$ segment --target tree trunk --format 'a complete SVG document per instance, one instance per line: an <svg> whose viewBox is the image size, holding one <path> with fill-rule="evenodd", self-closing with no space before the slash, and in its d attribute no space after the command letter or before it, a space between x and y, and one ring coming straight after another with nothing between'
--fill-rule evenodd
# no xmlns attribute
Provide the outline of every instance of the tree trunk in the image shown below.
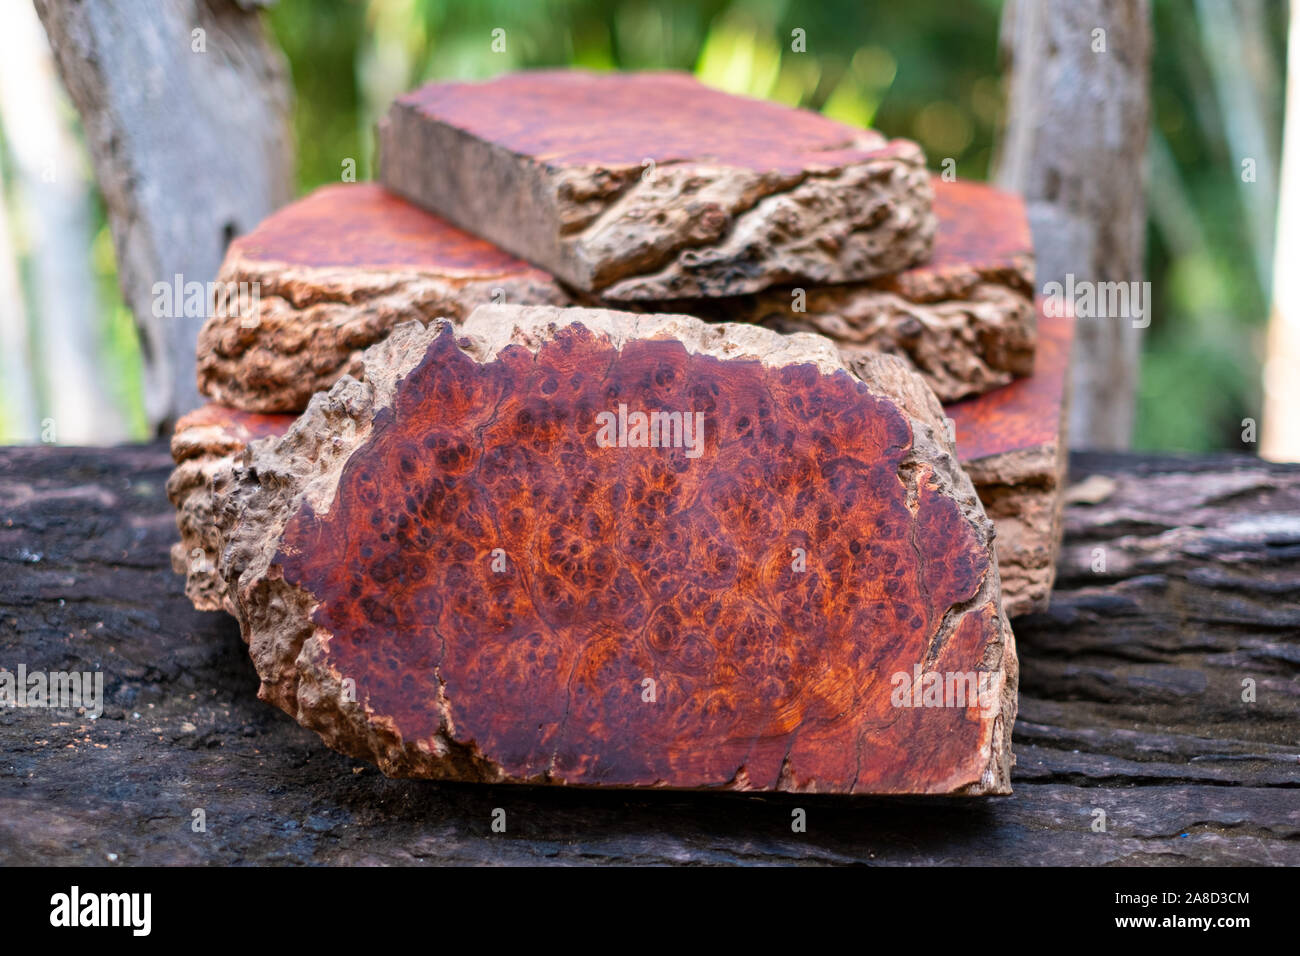
<svg viewBox="0 0 1300 956"><path fill-rule="evenodd" d="M1300 461L1300 379L1295 372L1300 366L1300 279L1294 269L1300 250L1300 3L1292 2L1289 32L1285 129L1273 275L1273 300L1264 370L1264 403L1260 455L1277 460Z"/></svg>
<svg viewBox="0 0 1300 956"><path fill-rule="evenodd" d="M39 430L35 385L30 370L31 356L25 301L19 273L19 262L12 241L7 207L4 201L6 169L0 168L0 416L0 443L27 443L36 440Z"/></svg>
<svg viewBox="0 0 1300 956"><path fill-rule="evenodd" d="M165 303L155 295L155 283L209 283L215 278L227 244L291 196L292 159L287 70L280 55L269 42L253 2L227 0L35 0L64 81L81 115L97 177L108 207L123 294L137 321L145 365L145 407L150 423L164 430L178 414L198 405L194 350L203 315L185 315L184 302Z"/></svg>
<svg viewBox="0 0 1300 956"><path fill-rule="evenodd" d="M1007 123L995 167L998 184L1024 194L1037 252L1038 289L1073 276L1075 290L1092 283L1141 281L1145 218L1142 174L1149 113L1148 76L1151 43L1148 0L1008 0L1003 15L1002 40L1008 86ZM1141 328L1149 321L1150 296L1138 285L1127 309L1099 309L1106 315L1090 315L1081 307L1073 360L1070 438L1073 447L1128 448L1133 430Z"/></svg>
<svg viewBox="0 0 1300 956"><path fill-rule="evenodd" d="M32 8L19 4L10 14L0 35L0 114L12 167L15 219L24 241L29 295L16 295L5 304L14 310L5 321L27 367L14 385L27 391L18 408L29 420L16 422L14 439L58 441L77 444L111 444L127 439L125 416L113 403L108 385L113 376L99 361L102 324L91 255L94 225L93 187L85 170L82 152L41 26Z"/></svg>

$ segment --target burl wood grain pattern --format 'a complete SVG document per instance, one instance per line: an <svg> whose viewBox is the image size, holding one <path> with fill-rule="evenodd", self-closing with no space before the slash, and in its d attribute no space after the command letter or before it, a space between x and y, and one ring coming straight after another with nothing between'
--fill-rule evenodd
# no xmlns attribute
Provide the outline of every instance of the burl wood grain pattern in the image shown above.
<svg viewBox="0 0 1300 956"><path fill-rule="evenodd" d="M263 684L261 692L341 751L374 760L390 775L594 786L968 794L1007 792L1015 679L1014 643L1001 610L988 523L945 443L938 403L899 363L883 358L867 380L846 370L824 340L705 325L693 319L581 310L483 308L462 327L410 331L403 349L386 342L388 376L368 362L366 382L342 381L279 441L254 445L237 509L249 514L222 567ZM702 441L647 447L603 442L601 412L621 407L702 416ZM926 706L900 706L899 680L926 673L970 675L971 700L936 697Z"/></svg>
<svg viewBox="0 0 1300 956"><path fill-rule="evenodd" d="M774 289L732 300L675 304L682 310L720 320L756 322L783 332L813 331L833 338L847 357L880 352L897 355L921 374L942 402L951 402L996 389L1032 372L1036 336L1033 300L1034 256L1022 199L978 182L934 180L934 210L939 223L932 257L924 264L865 283Z"/></svg>
<svg viewBox="0 0 1300 956"><path fill-rule="evenodd" d="M1066 430L1070 356L1075 320L1070 312L1046 308L1047 303L1039 299L1039 342L1033 375L976 398L945 406L945 413L953 420L959 458L970 476L986 510L998 528L996 545L1005 608L1011 617L1047 608L1055 573L1061 538L1067 444Z"/></svg>
<svg viewBox="0 0 1300 956"><path fill-rule="evenodd" d="M233 241L217 280L243 295L232 308L216 309L201 331L198 348L199 391L220 403L259 412L297 412L305 408L310 396L357 368L360 351L387 335L397 323L461 317L487 301L563 304L570 298L549 275L389 193L377 184L362 183L324 187L272 214L252 232Z"/></svg>
<svg viewBox="0 0 1300 956"><path fill-rule="evenodd" d="M477 83L435 83L398 98L379 125L379 177L390 189L546 269L577 288L612 301L656 300L749 293L782 281L842 282L895 272L927 258L934 233L930 188L920 147L811 113L711 90L683 73L597 74L574 70L528 72Z"/></svg>

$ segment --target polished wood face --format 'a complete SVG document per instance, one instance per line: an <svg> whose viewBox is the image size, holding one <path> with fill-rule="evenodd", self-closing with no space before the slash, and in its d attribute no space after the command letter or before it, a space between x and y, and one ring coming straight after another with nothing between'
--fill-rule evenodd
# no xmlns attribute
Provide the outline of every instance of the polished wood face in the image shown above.
<svg viewBox="0 0 1300 956"><path fill-rule="evenodd" d="M725 93L706 87L686 74L666 72L599 74L576 70L511 73L483 82L432 83L398 98L395 103L548 167L605 166L639 166L648 158L658 163L691 162L791 174L833 168L863 161L889 146L880 134L834 121L817 113Z"/></svg>
<svg viewBox="0 0 1300 956"><path fill-rule="evenodd" d="M633 340L619 350L581 326L569 326L534 353L512 345L483 365L461 351L451 330L436 339L344 466L332 505L321 515L305 504L289 519L274 560L286 580L318 601L313 621L330 633L323 665L356 683L358 702L407 741L448 739L454 759L491 761L511 779L582 785L789 788L842 792L945 792L980 778L995 717L970 707L901 708L891 704L891 678L919 666L945 672L978 671L990 644L1002 639L996 606L976 605L945 624L946 613L979 593L990 562L967 520L924 462L899 480L913 440L908 418L844 371L826 376L809 364L777 368L689 353L675 340ZM697 457L689 447L632 447L601 440L602 412L700 412L705 435Z"/></svg>
<svg viewBox="0 0 1300 956"><path fill-rule="evenodd" d="M405 201L372 182L326 186L268 216L254 231L233 241L230 254L247 262L334 269L410 270L471 277L540 271L490 244Z"/></svg>
<svg viewBox="0 0 1300 956"><path fill-rule="evenodd" d="M981 182L961 180L947 181L936 175L931 181L934 191L933 209L939 221L933 252L928 263L907 271L914 272L960 266L991 270L999 268L1017 269L1028 263L1032 264L1033 246L1022 198L1017 194L1001 190Z"/></svg>
<svg viewBox="0 0 1300 956"><path fill-rule="evenodd" d="M945 406L945 414L955 421L958 455L961 462L971 462L998 455L1056 444L1059 440L1075 321L1072 314L1049 316L1041 298L1038 302L1038 345L1036 350L1034 374L982 395Z"/></svg>

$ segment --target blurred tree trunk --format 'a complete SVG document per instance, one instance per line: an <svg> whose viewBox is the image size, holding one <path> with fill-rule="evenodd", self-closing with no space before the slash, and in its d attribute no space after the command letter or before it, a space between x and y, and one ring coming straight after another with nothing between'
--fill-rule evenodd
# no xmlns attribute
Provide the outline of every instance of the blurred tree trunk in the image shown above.
<svg viewBox="0 0 1300 956"><path fill-rule="evenodd" d="M11 238L12 232L5 202L5 170L0 167L0 413L4 414L0 426L0 443L30 443L38 438L38 420L35 385L30 371L31 353L27 327L27 315L19 271L19 263Z"/></svg>
<svg viewBox="0 0 1300 956"><path fill-rule="evenodd" d="M1300 277L1296 270L1300 255L1300 3L1292 1L1288 43L1286 109L1273 272L1273 297L1263 374L1264 400L1260 454L1275 460L1300 461Z"/></svg>
<svg viewBox="0 0 1300 956"><path fill-rule="evenodd" d="M1072 275L1075 284L1142 281L1145 217L1142 176L1149 115L1150 15L1148 0L1008 0L1003 13L1002 46L1007 82L1007 122L994 167L997 184L1023 194L1036 244L1038 289ZM1143 293L1146 316L1114 315L1080 318L1074 345L1069 439L1072 446L1122 450L1131 444L1136 400L1141 327L1149 320L1150 299Z"/></svg>
<svg viewBox="0 0 1300 956"><path fill-rule="evenodd" d="M22 235L29 280L28 296L16 295L5 303L7 335L23 352L18 356L28 370L13 383L15 409L14 439L27 441L44 440L81 444L116 443L127 437L125 418L113 402L107 384L113 377L101 364L102 326L90 250L95 226L90 183L74 127L40 23L30 7L19 3L10 13L0 34L0 118L12 163L15 231L6 238ZM0 278L0 286L9 285L11 278Z"/></svg>
<svg viewBox="0 0 1300 956"><path fill-rule="evenodd" d="M99 185L107 203L123 294L138 323L145 371L145 411L152 426L162 429L199 401L195 380L195 344L203 316L156 315L154 285L213 281L228 243L291 197L293 164L287 67L268 38L257 9L263 0L35 0L66 86L82 118Z"/></svg>

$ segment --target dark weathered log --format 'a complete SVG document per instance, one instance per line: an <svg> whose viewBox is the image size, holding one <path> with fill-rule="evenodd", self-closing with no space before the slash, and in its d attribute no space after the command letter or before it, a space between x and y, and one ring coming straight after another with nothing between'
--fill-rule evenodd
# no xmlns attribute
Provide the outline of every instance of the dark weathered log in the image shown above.
<svg viewBox="0 0 1300 956"><path fill-rule="evenodd" d="M782 335L750 325L710 325L690 317L547 307L485 306L460 325L407 323L363 356L364 374L317 396L282 439L254 444L217 495L225 607L237 616L262 682L260 693L343 752L373 760L390 775L490 782L811 792L978 795L1007 792L1017 664L992 559L992 528L954 454L937 401L917 376L889 356L847 370L833 344L818 335Z"/></svg>
<svg viewBox="0 0 1300 956"><path fill-rule="evenodd" d="M172 465L165 445L98 451L68 448L0 448L0 667L100 669L106 676L107 705L100 719L0 708L0 854L8 863L751 863L1300 864L1299 762L1295 730L1300 709L1300 469L1244 459L1076 455L1071 462L1077 503L1067 506L1067 538L1051 612L1016 624L1023 669L1014 796L983 803L774 795L628 793L445 784L387 779L369 765L337 755L249 690L257 681L233 620L192 610L168 564L175 515L162 490ZM792 812L807 812L807 832L791 832ZM1241 700L1246 677L1255 680L1255 702ZM504 811L505 833L491 831L496 808ZM1094 573L1097 547L1105 547L1106 571ZM205 810L205 830L194 831L195 809Z"/></svg>
<svg viewBox="0 0 1300 956"><path fill-rule="evenodd" d="M204 317L160 299L156 284L211 283L230 239L248 230L291 196L293 156L288 73L279 51L269 42L255 0L35 0L65 84L81 116L98 181L105 198L123 295L135 318L143 346L146 414L157 427L201 403L194 379L195 343Z"/></svg>
<svg viewBox="0 0 1300 956"><path fill-rule="evenodd" d="M707 89L685 73L595 74L571 69L506 75L481 83L436 83L399 97L378 125L380 179L389 189L553 273L578 289L620 302L749 293L783 281L843 282L890 274L926 259L934 233L929 179L920 147L808 112Z"/></svg>
<svg viewBox="0 0 1300 956"><path fill-rule="evenodd" d="M404 321L465 318L476 306L487 302L560 305L570 298L550 276L369 183L325 187L275 213L230 246L219 276L235 307L213 315L204 326L197 343L199 388L208 398L251 412L298 412L305 408L311 395L332 385L341 375L358 372L360 352Z"/></svg>

